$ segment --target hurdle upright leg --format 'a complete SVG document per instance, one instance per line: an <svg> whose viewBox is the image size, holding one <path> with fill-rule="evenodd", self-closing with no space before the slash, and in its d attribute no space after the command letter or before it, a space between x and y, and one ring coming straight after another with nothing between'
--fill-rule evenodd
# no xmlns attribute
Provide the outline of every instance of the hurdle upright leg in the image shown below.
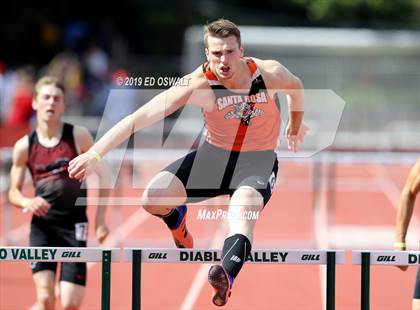
<svg viewBox="0 0 420 310"><path fill-rule="evenodd" d="M111 251L109 250L104 250L102 253L102 278L101 305L101 309L104 310L109 310L110 308L110 293L111 281L110 283L111 275Z"/></svg>
<svg viewBox="0 0 420 310"><path fill-rule="evenodd" d="M369 310L370 308L370 253L365 252L361 254L361 261L362 259L361 266L361 309L364 310Z"/></svg>
<svg viewBox="0 0 420 310"><path fill-rule="evenodd" d="M132 309L135 310L141 309L141 261L142 251L140 250L133 250L132 255L133 255L132 264Z"/></svg>
<svg viewBox="0 0 420 310"><path fill-rule="evenodd" d="M327 252L327 256L326 277L326 309L329 310L335 310L335 277L336 257L336 253L334 252Z"/></svg>

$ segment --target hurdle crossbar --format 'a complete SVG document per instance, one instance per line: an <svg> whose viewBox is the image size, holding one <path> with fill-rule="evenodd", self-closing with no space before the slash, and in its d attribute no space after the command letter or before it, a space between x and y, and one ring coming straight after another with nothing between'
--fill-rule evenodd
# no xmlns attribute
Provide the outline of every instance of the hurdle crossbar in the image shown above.
<svg viewBox="0 0 420 310"><path fill-rule="evenodd" d="M344 251L338 250L315 250L311 249L307 250L297 249L256 249L250 253L247 259L247 263L256 264L294 264L317 265L326 265L326 309L331 310L335 309L335 268L336 264L344 264ZM180 249L146 248L124 248L124 259L128 262L132 262L132 309L141 309L141 271L142 263L182 263L186 264L197 263L221 263L221 250L217 249Z"/></svg>
<svg viewBox="0 0 420 310"><path fill-rule="evenodd" d="M110 310L111 267L111 262L120 261L120 249L114 248L97 248L75 247L70 248L60 247L0 247L0 262L5 261L47 262L102 262L102 277L101 300L101 310Z"/></svg>
<svg viewBox="0 0 420 310"><path fill-rule="evenodd" d="M370 310L370 265L377 265L400 266L420 265L420 251L381 251L361 250L352 251L352 261L353 265L361 265L361 310Z"/></svg>

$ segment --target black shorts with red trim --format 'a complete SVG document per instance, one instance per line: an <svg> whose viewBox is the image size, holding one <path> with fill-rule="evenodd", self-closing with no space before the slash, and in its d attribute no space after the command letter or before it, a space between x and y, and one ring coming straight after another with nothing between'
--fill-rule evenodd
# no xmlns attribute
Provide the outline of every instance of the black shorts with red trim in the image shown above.
<svg viewBox="0 0 420 310"><path fill-rule="evenodd" d="M55 220L47 220L41 217L36 217L34 216L31 223L30 236L30 246L39 247L86 247L87 241L87 233L88 225L86 216L82 217L78 222L68 222L64 220L57 221ZM60 263L61 267L60 272L60 281L65 281L84 286L86 285L86 276L87 272L86 263ZM50 270L56 274L57 262L33 262L31 265L32 273L34 273L45 270Z"/></svg>

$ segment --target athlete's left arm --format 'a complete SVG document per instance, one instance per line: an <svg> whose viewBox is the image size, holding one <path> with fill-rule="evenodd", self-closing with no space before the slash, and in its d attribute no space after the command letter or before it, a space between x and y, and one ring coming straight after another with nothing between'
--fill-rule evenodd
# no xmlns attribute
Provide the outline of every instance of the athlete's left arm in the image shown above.
<svg viewBox="0 0 420 310"><path fill-rule="evenodd" d="M397 211L396 242L401 250L405 250L405 240L410 220L412 216L413 211L416 197L420 190L420 156L417 161L411 170L408 176L403 189L401 193L399 204Z"/></svg>
<svg viewBox="0 0 420 310"><path fill-rule="evenodd" d="M399 205L397 210L396 233L396 241L393 247L397 250L406 250L406 237L410 221L412 216L416 198L417 195L420 191L420 157L419 157L410 172L408 176L403 189L401 193L400 198ZM403 271L407 270L408 266L397 266Z"/></svg>
<svg viewBox="0 0 420 310"><path fill-rule="evenodd" d="M289 121L286 130L286 134L288 141L288 148L296 152L298 149L299 142L303 142L303 137L307 129L308 128L302 125L302 121L304 112L304 102L303 85L300 79L289 71L289 70L278 62L273 60L257 60L257 64L262 72L264 80L268 89L279 91L286 94L288 100L289 114Z"/></svg>
<svg viewBox="0 0 420 310"><path fill-rule="evenodd" d="M100 203L98 204L95 219L95 231L97 240L101 243L105 240L109 233L109 229L105 223L105 218L107 206L106 203L102 203L109 195L110 190L109 190L110 170L108 165L101 159L95 166L95 172L99 178L100 189L99 190L99 199ZM76 146L79 154L86 152L91 148L94 142L91 134L86 128L75 125L73 135L74 133L74 139L76 142Z"/></svg>

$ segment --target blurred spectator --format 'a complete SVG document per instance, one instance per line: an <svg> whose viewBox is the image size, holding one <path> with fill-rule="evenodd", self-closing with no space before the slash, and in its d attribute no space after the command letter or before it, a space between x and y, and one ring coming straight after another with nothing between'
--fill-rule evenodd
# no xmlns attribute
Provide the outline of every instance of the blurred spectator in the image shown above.
<svg viewBox="0 0 420 310"><path fill-rule="evenodd" d="M9 113L13 96L14 90L16 86L16 82L17 80L16 76L16 72L11 70L6 70L6 65L3 64L0 73L0 118L1 122L5 122Z"/></svg>
<svg viewBox="0 0 420 310"><path fill-rule="evenodd" d="M122 78L123 80L128 76L128 72L123 69L116 69L112 74L112 84L109 88L107 94L106 100L104 100L104 105L106 102L106 106L103 111L102 117L106 119L106 120L110 126L114 126L118 121L134 112L141 106L145 103L144 92L140 89L127 89L123 87L120 87L111 92L111 89L115 87L115 85L120 85L116 79Z"/></svg>
<svg viewBox="0 0 420 310"><path fill-rule="evenodd" d="M67 112L70 114L83 114L83 107L79 104L82 100L83 96L83 89L82 70L80 62L76 54L70 51L66 51L58 54L55 56L48 66L47 70L47 74L55 77L60 80L63 84L66 90L66 94Z"/></svg>
<svg viewBox="0 0 420 310"><path fill-rule="evenodd" d="M109 64L108 55L99 47L93 44L88 50L84 58L85 65L89 76L101 81L105 81L108 77L109 69Z"/></svg>
<svg viewBox="0 0 420 310"><path fill-rule="evenodd" d="M17 80L12 99L11 108L6 120L6 124L9 126L21 127L22 126L28 126L33 113L32 104L32 91L34 80L34 70L31 66L27 66L16 71L16 76Z"/></svg>
<svg viewBox="0 0 420 310"><path fill-rule="evenodd" d="M5 106L5 92L6 88L5 83L5 71L6 67L4 63L5 62L0 61L0 123L1 125L1 121L6 117L4 116L8 114L5 113L6 104Z"/></svg>
<svg viewBox="0 0 420 310"><path fill-rule="evenodd" d="M87 22L79 20L75 20L77 21L72 21L65 25L63 33L63 41L64 47L70 49L74 51L80 52L84 47L91 34L90 28Z"/></svg>
<svg viewBox="0 0 420 310"><path fill-rule="evenodd" d="M111 76L110 76L108 55L98 45L91 45L90 47L84 56L83 63L86 69L86 83L85 83L88 99L91 103L86 112L88 114L100 116L103 112L106 103L106 99L109 91Z"/></svg>

